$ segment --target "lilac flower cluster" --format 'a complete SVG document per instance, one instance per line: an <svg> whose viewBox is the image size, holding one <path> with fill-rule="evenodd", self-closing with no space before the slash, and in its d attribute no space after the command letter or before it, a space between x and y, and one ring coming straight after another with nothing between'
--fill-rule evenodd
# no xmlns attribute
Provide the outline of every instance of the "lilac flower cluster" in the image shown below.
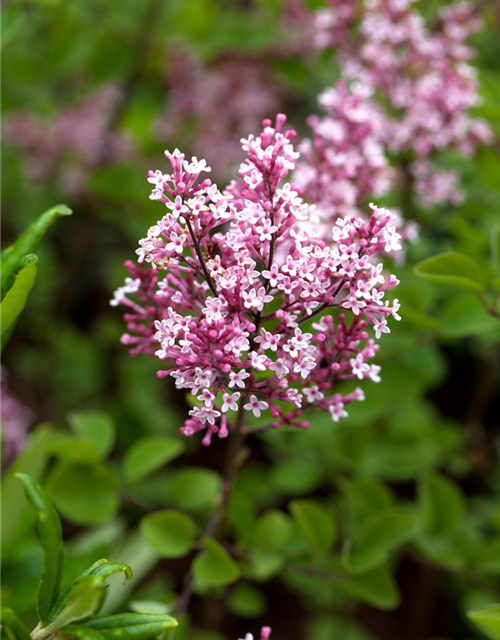
<svg viewBox="0 0 500 640"><path fill-rule="evenodd" d="M133 147L131 141L123 132L115 131L111 125L113 114L122 97L122 90L114 84L108 84L101 87L80 101L59 110L52 119L42 120L31 113L19 112L6 119L4 130L5 136L9 143L27 152L26 159L28 173L33 180L40 183L55 175L59 176L60 185L64 192L72 196L80 194L86 185L89 169L121 160L130 153Z"/></svg>
<svg viewBox="0 0 500 640"><path fill-rule="evenodd" d="M480 26L472 4L460 2L442 8L434 28L429 28L420 13L411 6L413 0L331 0L328 8L316 13L316 43L319 48L331 47L336 48L343 77L364 86L367 95L377 95L386 107L383 114L382 143L388 150L410 158L409 170L414 179L417 195L425 205L459 201L462 195L458 185L458 175L451 171L435 170L431 161L440 151L453 150L470 156L479 144L491 142L492 134L486 122L469 115L469 110L479 104L477 73L469 63L475 53L466 41Z"/></svg>
<svg viewBox="0 0 500 640"><path fill-rule="evenodd" d="M311 407L330 412L334 422L347 416L346 405L364 397L360 387L342 394L334 389L340 381L379 380L380 367L371 362L379 348L374 340L389 332L388 317L399 319L397 299L389 305L384 294L399 283L393 274L385 279L381 264L373 260L377 253L398 251L401 247L393 213L372 205L370 218L346 217L332 225L330 242L325 242L310 224L314 209L305 204L294 184L286 180L300 156L293 147L294 131L282 131L286 116L278 115L275 126L265 120L262 134L241 140L247 158L241 165L237 177L224 192L201 174L210 170L204 160L187 160L180 151L164 152L171 164L171 173L149 172L148 181L154 186L150 198L161 203L168 211L148 232L138 248L139 265L127 264L131 276L115 294L112 304L125 304L128 331L121 340L135 353L146 352L171 364L157 375L174 377L178 389L188 389L197 401L181 430L186 436L205 430L203 443L208 445L214 432L224 438L228 433L228 414L236 411L249 412L259 419L262 413L269 414L274 428L285 424L306 427L303 412Z"/></svg>
<svg viewBox="0 0 500 640"><path fill-rule="evenodd" d="M28 429L31 423L32 417L31 411L23 405L10 392L5 369L2 367L0 374L0 418L2 441L2 460L4 464L8 464L13 461L23 448L27 439Z"/></svg>

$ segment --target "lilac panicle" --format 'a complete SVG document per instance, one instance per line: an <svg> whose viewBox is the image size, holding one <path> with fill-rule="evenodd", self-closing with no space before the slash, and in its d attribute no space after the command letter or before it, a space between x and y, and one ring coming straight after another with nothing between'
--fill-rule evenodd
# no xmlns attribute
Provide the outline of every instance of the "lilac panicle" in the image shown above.
<svg viewBox="0 0 500 640"><path fill-rule="evenodd" d="M157 375L173 377L178 388L189 390L196 402L181 430L186 436L204 430L203 444L209 444L213 434L223 437L228 435L228 416L237 411L266 416L273 426L289 425L307 427L303 412L310 407L329 412L335 422L347 416L346 405L365 396L359 387L343 392L335 388L343 381L379 380L380 367L372 362L378 350L377 338L389 331L388 318L399 319L397 299L390 305L384 294L399 283L393 274L386 279L375 255L400 250L400 239L392 212L372 205L369 217L341 217L331 227L328 243L311 225L314 208L306 204L288 178L300 156L293 146L295 131L282 129L287 118L279 114L274 125L265 119L262 134L241 140L246 159L241 165L237 177L223 192L204 175L211 170L204 160L188 159L178 150L164 153L172 166L169 172L150 171L147 177L153 188L150 198L161 204L166 212L139 243L138 264L126 263L131 276L115 294L112 305L124 304L127 332L121 339L135 353L145 352L167 364Z"/></svg>

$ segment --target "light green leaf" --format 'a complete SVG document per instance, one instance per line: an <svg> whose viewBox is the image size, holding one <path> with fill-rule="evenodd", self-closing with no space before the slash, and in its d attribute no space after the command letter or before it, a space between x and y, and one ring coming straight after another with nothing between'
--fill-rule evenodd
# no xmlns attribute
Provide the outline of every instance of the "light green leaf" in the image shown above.
<svg viewBox="0 0 500 640"><path fill-rule="evenodd" d="M89 575L93 575L105 578L118 573L124 573L125 576L124 585L129 584L132 579L133 575L132 569L125 563L113 561L109 561L105 559L101 559L93 564L92 566L83 573L81 577Z"/></svg>
<svg viewBox="0 0 500 640"><path fill-rule="evenodd" d="M492 640L500 640L500 605L490 605L482 609L469 611L467 614L470 620L475 624Z"/></svg>
<svg viewBox="0 0 500 640"><path fill-rule="evenodd" d="M292 531L292 524L288 516L276 509L271 509L261 516L258 520L256 526L256 540L260 546L266 549L279 550L287 544L290 538Z"/></svg>
<svg viewBox="0 0 500 640"><path fill-rule="evenodd" d="M160 555L167 558L172 558L181 557L187 554L191 549L193 545L195 536L195 526L192 520L186 515L177 511L171 510L164 510L146 515L141 521L141 532L146 542Z"/></svg>
<svg viewBox="0 0 500 640"><path fill-rule="evenodd" d="M129 602L129 607L132 611L137 613L158 614L168 614L170 610L170 606L163 602L152 600L134 600Z"/></svg>
<svg viewBox="0 0 500 640"><path fill-rule="evenodd" d="M19 236L12 246L6 249L1 254L1 290L2 300L10 287L9 285L15 272L19 269L19 263L29 254L34 253L39 246L47 230L59 217L71 215L72 211L65 205L57 205L43 214Z"/></svg>
<svg viewBox="0 0 500 640"><path fill-rule="evenodd" d="M98 631L94 629L88 627L84 625L69 625L59 629L57 636L58 639L75 638L78 640L104 640L104 636Z"/></svg>
<svg viewBox="0 0 500 640"><path fill-rule="evenodd" d="M89 621L86 626L99 631L106 639L139 640L146 640L150 638L154 638L165 632L178 626L178 622L173 618L167 615L159 614L137 613L124 613L96 619Z"/></svg>
<svg viewBox="0 0 500 640"><path fill-rule="evenodd" d="M37 272L37 265L38 259L35 255L30 255L23 260L20 266L20 269L14 277L12 285L2 300L0 307L1 339L2 348L4 347L9 337L15 321L24 308L26 304L29 294L34 284Z"/></svg>
<svg viewBox="0 0 500 640"><path fill-rule="evenodd" d="M68 420L73 430L79 435L94 443L97 449L100 458L104 460L113 448L116 437L116 429L114 424L110 417L103 413L95 411L74 412L68 416Z"/></svg>
<svg viewBox="0 0 500 640"><path fill-rule="evenodd" d="M37 532L42 546L44 557L37 598L37 613L42 623L46 622L59 596L63 565L63 549L61 524L57 513L53 505L39 484L33 481L31 477L26 474L18 473L17 476L23 485L26 496L37 512L38 516Z"/></svg>
<svg viewBox="0 0 500 640"><path fill-rule="evenodd" d="M169 462L182 454L185 448L184 444L180 439L166 436L154 435L142 438L133 444L127 452L124 461L124 470L127 480L132 483L135 482L160 469Z"/></svg>
<svg viewBox="0 0 500 640"><path fill-rule="evenodd" d="M197 556L193 562L193 572L197 585L201 587L208 587L225 586L238 580L240 576L240 570L238 566L221 545L212 538L205 538L201 541L205 550Z"/></svg>
<svg viewBox="0 0 500 640"><path fill-rule="evenodd" d="M19 619L12 609L8 608L2 608L0 611L0 623L3 630L10 632L9 636L14 640L32 640L28 630L25 626Z"/></svg>
<svg viewBox="0 0 500 640"><path fill-rule="evenodd" d="M440 537L452 534L456 529L463 517L465 510L465 504L463 496L456 484L444 476L435 473L427 476L419 485L419 500L424 530L428 535Z"/></svg>
<svg viewBox="0 0 500 640"><path fill-rule="evenodd" d="M483 281L481 271L477 262L468 256L464 254L456 252L447 252L432 257L422 261L414 267L414 272L419 276L427 280L465 290L474 293L482 293L486 288Z"/></svg>
<svg viewBox="0 0 500 640"><path fill-rule="evenodd" d="M415 532L417 520L416 515L399 508L389 508L371 515L361 526L352 543L347 543L344 550L343 563L347 570L355 572L364 572L383 563L387 559L388 552L410 539Z"/></svg>
<svg viewBox="0 0 500 640"><path fill-rule="evenodd" d="M91 464L85 463L70 463L62 460L55 467L50 474L46 484L48 493L52 498L56 506L65 518L78 524L96 524L106 521L114 515L118 507L117 488L116 478L111 470L100 463Z"/></svg>
<svg viewBox="0 0 500 640"><path fill-rule="evenodd" d="M221 478L216 472L210 469L194 467L186 467L177 472L173 481L172 488L172 496L177 506L184 510L198 511L213 506L219 493L221 485Z"/></svg>
<svg viewBox="0 0 500 640"><path fill-rule="evenodd" d="M331 549L335 538L336 530L334 520L326 510L316 502L308 500L295 500L290 503L290 510L295 521L309 543L314 553L321 556L327 555Z"/></svg>
<svg viewBox="0 0 500 640"><path fill-rule="evenodd" d="M106 584L103 578L99 576L86 576L76 580L70 587L61 597L58 602L51 615L47 625L40 628L33 634L33 640L41 640L54 633L59 629L75 622L83 622L87 620L98 613L102 606L106 595Z"/></svg>

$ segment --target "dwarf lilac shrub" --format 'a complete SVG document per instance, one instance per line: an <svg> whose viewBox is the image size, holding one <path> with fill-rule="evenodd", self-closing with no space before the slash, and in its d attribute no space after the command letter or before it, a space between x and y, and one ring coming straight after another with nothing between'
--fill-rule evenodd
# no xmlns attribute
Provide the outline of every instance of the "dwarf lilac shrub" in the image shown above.
<svg viewBox="0 0 500 640"><path fill-rule="evenodd" d="M154 187L150 197L165 206L168 212L150 229L137 250L138 264L126 263L131 276L116 292L112 303L128 307L124 317L128 330L121 339L135 353L146 352L170 364L157 375L174 377L177 388L189 390L197 402L181 430L186 436L205 430L203 444L209 444L213 434L223 437L228 435L228 413L270 415L273 428L283 425L308 426L302 415L308 407L329 412L335 422L347 416L346 405L365 396L359 386L346 393L335 390L340 381L379 380L380 367L372 361L378 349L376 340L389 331L388 317L398 318L399 301L388 304L384 294L399 283L394 275L384 278L382 264L375 261L376 254L400 250L401 245L393 214L372 204L369 218L347 217L332 225L330 243L323 241L310 222L314 209L304 202L293 183L286 181L299 156L293 146L294 130L282 131L286 116L278 115L274 128L268 119L261 134L241 140L247 159L241 164L237 178L223 192L202 174L211 170L202 159L188 161L180 151L166 152L172 172L150 171L148 179Z"/></svg>
<svg viewBox="0 0 500 640"><path fill-rule="evenodd" d="M466 40L481 27L481 21L476 17L473 4L459 2L442 8L435 25L428 25L409 0L329 0L328 7L315 13L315 44L319 49L332 48L338 52L338 60L343 78L357 85L356 92L364 91L367 96L376 96L383 108L376 118L382 143L388 151L404 158L418 198L426 206L448 202L457 203L462 199L458 174L452 170L441 170L433 165L433 160L440 152L451 150L466 155L472 155L479 144L492 141L492 131L484 121L470 114L470 109L480 104L477 75L470 63L475 53Z"/></svg>

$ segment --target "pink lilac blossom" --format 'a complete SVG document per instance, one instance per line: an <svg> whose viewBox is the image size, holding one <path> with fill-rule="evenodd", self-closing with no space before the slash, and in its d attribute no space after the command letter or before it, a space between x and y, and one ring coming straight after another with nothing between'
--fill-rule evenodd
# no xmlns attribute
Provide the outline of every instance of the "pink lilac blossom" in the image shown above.
<svg viewBox="0 0 500 640"><path fill-rule="evenodd" d="M172 167L168 173L150 170L148 180L153 187L150 198L159 202L167 211L139 243L138 264L126 263L131 277L118 289L112 303L128 307L124 317L128 330L121 339L135 353L146 352L169 364L157 375L173 377L178 389L188 389L197 402L181 430L186 436L205 430L203 444L209 444L213 434L228 436L228 413L238 410L256 417L269 416L273 426L292 425L305 428L304 410L314 408L329 412L335 422L347 416L346 407L353 401L365 398L361 388L342 393L335 388L343 381L379 380L380 367L372 362L379 348L376 340L389 331L388 318L398 319L399 301L387 302L384 294L399 283L394 275L385 277L375 255L398 251L401 247L393 213L371 204L371 216L339 218L333 226L328 244L311 229L304 229L314 209L303 201L293 183L286 181L300 156L291 143L296 135L293 130L284 131L285 116L278 115L275 126L267 119L260 135L241 140L246 157L235 179L223 192L202 174L210 170L205 161L193 158L189 162L180 151L164 152Z"/></svg>
<svg viewBox="0 0 500 640"><path fill-rule="evenodd" d="M416 160L429 162L441 151L452 150L467 155L472 155L479 144L492 142L492 133L484 121L470 115L470 110L480 104L476 70L469 64L475 53L466 40L480 28L481 22L475 17L473 4L459 2L442 8L436 25L431 30L410 0L338 0L315 16L319 35L315 41L319 48L332 47L336 48L343 76L371 88L386 108L385 144L391 152L405 155L410 153ZM449 171L444 178L449 186L440 190L433 187L433 203L458 200L459 189L452 186L453 180ZM410 163L409 167L416 179L416 194L426 203L428 180L422 179L422 164ZM338 30L339 16L345 16L352 37L339 39Z"/></svg>
<svg viewBox="0 0 500 640"><path fill-rule="evenodd" d="M31 411L19 402L11 393L8 385L6 372L2 366L0 376L0 420L2 436L2 459L4 464L8 464L12 462L24 447L32 417Z"/></svg>
<svg viewBox="0 0 500 640"><path fill-rule="evenodd" d="M108 84L101 87L80 101L63 108L50 119L44 120L30 113L20 112L6 118L4 129L5 137L8 142L26 152L26 165L28 173L33 180L40 183L58 175L60 185L64 192L72 196L80 194L86 185L89 169L122 160L130 153L133 147L131 141L123 132L115 131L112 126L113 114L122 98L122 91L117 85Z"/></svg>
<svg viewBox="0 0 500 640"><path fill-rule="evenodd" d="M365 215L367 197L385 195L394 184L396 173L390 166L385 150L386 118L380 107L374 100L371 89L358 83L350 86L343 79L320 95L319 102L325 111L323 118L315 115L307 119L312 131L312 139L305 138L300 146L301 157L293 177L300 188L305 200L317 206L311 220L317 229L321 229L324 239L328 239L332 225L340 218ZM418 235L418 228L413 221L404 222L400 219L396 225L403 238L414 241ZM398 211L392 211L398 216Z"/></svg>
<svg viewBox="0 0 500 640"><path fill-rule="evenodd" d="M243 157L238 140L248 132L257 129L267 113L275 113L279 106L283 92L280 82L269 73L267 61L256 56L247 55L224 57L208 66L197 62L188 52L180 50L171 56L167 79L167 102L165 112L156 126L157 134L165 140L173 140L180 129L184 131L189 123L194 123L194 134L189 145L192 152L208 160L215 174L227 178L227 171L238 166Z"/></svg>

